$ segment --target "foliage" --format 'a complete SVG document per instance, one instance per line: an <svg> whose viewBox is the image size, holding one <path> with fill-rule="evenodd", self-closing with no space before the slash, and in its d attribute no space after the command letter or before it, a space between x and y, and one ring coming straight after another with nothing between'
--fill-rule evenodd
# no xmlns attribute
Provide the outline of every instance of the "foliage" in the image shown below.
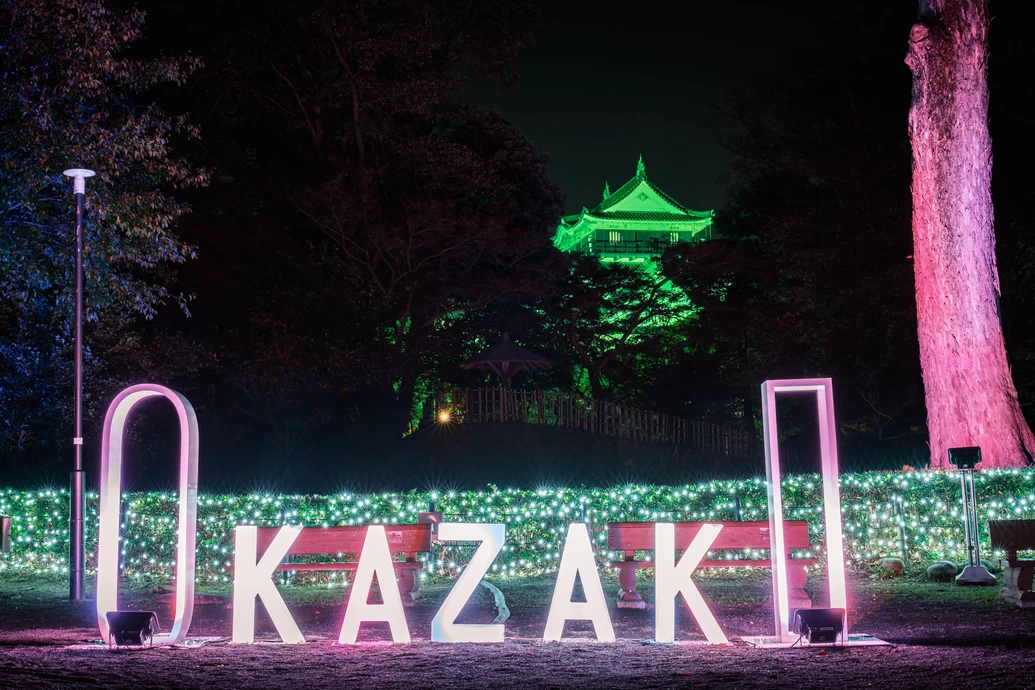
<svg viewBox="0 0 1035 690"><path fill-rule="evenodd" d="M224 568L232 562L234 526L240 524L317 526L413 523L431 501L452 521L505 522L508 545L492 569L503 576L527 576L556 569L568 523L589 517L599 563L610 564L615 555L606 550L606 523L618 521L675 521L734 520L736 499L745 520L767 520L766 483L759 479L734 481L722 480L682 486L628 485L611 488L502 489L491 486L484 491L316 495L200 495L198 513L198 574L203 583L229 580ZM925 471L845 474L840 477L846 552L851 565L864 566L882 557L899 555L894 502L901 498L910 564L965 557L958 477L955 473ZM0 514L13 515L13 551L0 555L0 572L59 572L67 568L67 491L0 491ZM136 493L123 496L126 521L124 574L136 578L168 575L174 563L177 498L174 493ZM981 519L1035 519L1035 470L989 470L976 475ZM814 550L823 551L822 484L818 475L796 475L783 478L785 519L807 519ZM425 576L447 576L462 569L471 547L435 547L435 557L426 561ZM87 506L88 568L96 555L97 496L90 495ZM985 553L993 553L983 532Z"/></svg>
<svg viewBox="0 0 1035 690"><path fill-rule="evenodd" d="M546 179L546 158L500 114L464 106L459 88L468 78L481 77L505 87L515 80L506 65L517 49L527 44L538 14L532 6L511 0L429 4L406 0L377 0L373 2L272 2L247 10L243 28L224 39L209 76L209 93L218 106L224 140L236 140L234 179L253 178L268 207L277 209L292 262L314 252L297 245L302 236L322 254L325 243L332 244L339 260L314 262L309 268L326 279L326 289L312 294L330 319L351 325L360 348L351 354L371 367L366 408L370 418L391 420L396 433L406 427L416 391L441 363L455 358L465 334L458 321L508 295L540 289L535 269L538 255L549 248L547 227L561 212L561 192ZM349 276L340 282L324 272L333 264ZM256 331L255 345L266 340Z"/></svg>
<svg viewBox="0 0 1035 690"><path fill-rule="evenodd" d="M1035 86L1028 80L1016 78L1013 68L1029 59L1031 49L1023 22L997 21L990 22L989 117L993 149L992 192L995 208L996 255L1002 287L1000 314L1010 362L1022 409L1029 420L1035 419L1035 283L1030 279L1035 273L1035 238L1029 230L1035 225L1035 191L1028 182L1026 172L1030 155L1030 147L1031 113L1035 112ZM998 0L992 7L1000 19L1021 4Z"/></svg>
<svg viewBox="0 0 1035 690"><path fill-rule="evenodd" d="M900 98L892 87L902 66L862 52L847 56L848 47L830 49L836 57L819 64L813 56L796 56L795 69L767 71L724 101L719 109L734 129L724 142L736 158L731 202L715 218L717 241L675 247L665 255L665 271L702 309L696 335L703 347L682 363L682 375L719 409L744 405L743 415L750 421L758 381L777 377L832 376L837 384L839 417L846 435L877 441L919 435L924 417L918 362L912 279L908 148L903 125L909 92L904 80Z"/></svg>
<svg viewBox="0 0 1035 690"><path fill-rule="evenodd" d="M673 336L682 336L695 311L681 290L674 287L665 276L645 266L604 264L595 256L572 254L563 256L556 288L543 303L545 329L553 349L567 357L588 379L592 396L601 400L620 394L620 399L634 404L641 399L645 381L666 357L664 343Z"/></svg>
<svg viewBox="0 0 1035 690"><path fill-rule="evenodd" d="M64 411L56 393L69 381L71 335L73 328L74 245L71 183L61 172L70 167L89 167L98 173L87 185L88 206L84 225L86 318L91 322L105 321L114 329L136 316L153 317L159 307L172 301L186 313L188 297L171 291L169 265L192 259L195 249L177 238L172 227L188 209L167 191L204 185L207 173L172 155L174 137L196 138L199 132L182 117L171 117L144 98L147 90L162 83L181 84L199 65L190 57L143 61L124 56L129 46L142 36L145 16L141 11L117 12L100 0L9 0L0 9L0 100L0 263L0 321L3 325L0 345L0 424L5 442L19 446L46 439ZM97 367L105 354L95 347L87 352L88 366Z"/></svg>

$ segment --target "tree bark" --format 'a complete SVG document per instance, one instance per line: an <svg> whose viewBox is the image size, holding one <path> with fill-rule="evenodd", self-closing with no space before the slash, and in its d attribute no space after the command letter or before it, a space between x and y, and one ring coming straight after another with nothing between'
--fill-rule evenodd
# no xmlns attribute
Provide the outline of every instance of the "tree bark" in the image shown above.
<svg viewBox="0 0 1035 690"><path fill-rule="evenodd" d="M996 262L991 187L992 154L988 123L988 0L920 0L920 20L912 27L906 61L914 74L909 126L913 157L912 189L915 281L920 352L927 408L932 467L948 467L947 448L962 446L981 446L984 467L1023 467L1035 452L1035 439L1023 416L1007 358L999 312L1000 287Z"/></svg>

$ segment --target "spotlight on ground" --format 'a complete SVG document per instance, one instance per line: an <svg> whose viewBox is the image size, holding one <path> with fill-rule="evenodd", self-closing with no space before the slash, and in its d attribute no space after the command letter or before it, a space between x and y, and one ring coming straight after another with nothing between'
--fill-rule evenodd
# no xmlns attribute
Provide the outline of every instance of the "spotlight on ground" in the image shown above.
<svg viewBox="0 0 1035 690"><path fill-rule="evenodd" d="M451 415L449 410L441 410L438 414L438 421L444 424L449 423L451 419Z"/></svg>
<svg viewBox="0 0 1035 690"><path fill-rule="evenodd" d="M810 644L836 644L838 637L843 635L845 610L841 608L813 608L809 609L796 609L793 614L793 632L799 635L799 642L803 639L807 639Z"/></svg>
<svg viewBox="0 0 1035 690"><path fill-rule="evenodd" d="M121 646L153 644L153 638L160 630L156 612L132 611L111 611L106 614L109 630L109 645Z"/></svg>

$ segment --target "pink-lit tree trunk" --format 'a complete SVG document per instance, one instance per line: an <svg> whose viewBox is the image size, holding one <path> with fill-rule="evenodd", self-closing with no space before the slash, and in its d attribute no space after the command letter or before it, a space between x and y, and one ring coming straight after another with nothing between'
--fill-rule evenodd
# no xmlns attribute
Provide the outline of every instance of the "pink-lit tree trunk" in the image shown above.
<svg viewBox="0 0 1035 690"><path fill-rule="evenodd" d="M996 261L991 188L992 153L988 124L988 0L920 0L920 20L911 30L907 62L914 75L909 127L913 156L912 191L915 277L920 352L927 406L932 468L948 466L947 448L976 445L982 447L983 467L1022 467L1035 452L1035 439L1021 412L1006 354L998 307L1000 288Z"/></svg>

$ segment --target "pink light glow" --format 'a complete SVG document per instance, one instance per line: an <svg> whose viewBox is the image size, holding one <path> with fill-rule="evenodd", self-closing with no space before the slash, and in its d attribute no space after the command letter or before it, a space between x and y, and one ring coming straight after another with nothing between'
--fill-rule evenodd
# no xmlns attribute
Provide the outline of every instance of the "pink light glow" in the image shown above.
<svg viewBox="0 0 1035 690"><path fill-rule="evenodd" d="M779 456L776 399L777 393L814 392L816 396L820 435L821 466L830 604L831 608L847 608L843 537L839 489L839 472L836 442L836 432L831 379L766 380L761 387L769 514L774 601L774 617L777 638L783 642L793 641L794 637L789 630L790 619L785 538L781 486L782 475ZM844 639L848 639L847 614L845 620Z"/></svg>
<svg viewBox="0 0 1035 690"><path fill-rule="evenodd" d="M198 446L199 440L197 420L192 406L184 396L168 388L155 384L141 384L127 388L117 395L108 408L105 418L102 437L96 614L99 629L103 640L107 641L109 632L106 615L110 611L118 610L119 542L122 460L125 427L129 412L141 401L152 396L162 396L173 404L179 420L180 436L179 496L175 616L170 634L155 636L154 644L178 644L186 637L193 614L195 578Z"/></svg>

